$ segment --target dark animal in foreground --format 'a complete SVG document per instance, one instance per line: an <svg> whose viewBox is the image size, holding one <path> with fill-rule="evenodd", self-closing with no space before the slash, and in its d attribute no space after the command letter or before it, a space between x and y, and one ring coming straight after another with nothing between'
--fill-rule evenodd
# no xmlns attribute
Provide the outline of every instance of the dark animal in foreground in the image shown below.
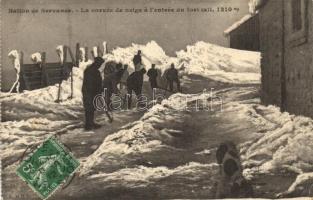
<svg viewBox="0 0 313 200"><path fill-rule="evenodd" d="M251 184L243 177L242 172L242 168L240 158L236 146L233 142L222 142L218 148L216 155L217 162L220 166L220 178L218 181L217 185L216 198L247 198L253 196L253 189Z"/></svg>

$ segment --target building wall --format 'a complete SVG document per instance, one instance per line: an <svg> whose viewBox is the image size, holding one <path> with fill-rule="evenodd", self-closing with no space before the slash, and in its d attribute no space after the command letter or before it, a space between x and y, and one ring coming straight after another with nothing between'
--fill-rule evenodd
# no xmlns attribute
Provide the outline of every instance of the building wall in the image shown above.
<svg viewBox="0 0 313 200"><path fill-rule="evenodd" d="M282 50L283 46L282 38L283 29L282 0L271 0L261 9L259 14L260 24L260 49L262 58L261 59L262 86L261 99L263 103L267 105L271 104L279 106L281 105L281 76L282 58L283 54Z"/></svg>
<svg viewBox="0 0 313 200"><path fill-rule="evenodd" d="M298 41L293 39L293 35L289 33L290 26L291 22L291 13L287 7L291 0L287 0L285 3L285 11L286 9L285 20L286 33L285 42L285 57L286 79L286 106L288 111L295 114L299 114L307 116L313 117L313 65L312 61L313 53L313 23L312 16L313 18L312 10L313 8L311 0L307 0L308 5L307 10L307 30L303 32L308 36L301 37L297 40L306 39L306 41Z"/></svg>
<svg viewBox="0 0 313 200"><path fill-rule="evenodd" d="M260 43L262 55L261 65L262 77L262 90L261 99L264 104L273 104L281 107L288 112L299 115L313 117L313 61L313 12L312 14L313 4L311 0L301 0L304 6L306 2L307 7L302 8L304 13L303 22L303 28L299 31L292 31L292 23L291 0L284 0L283 5L281 0L271 0L260 10ZM281 11L284 5L284 12Z"/></svg>
<svg viewBox="0 0 313 200"><path fill-rule="evenodd" d="M244 50L257 51L261 50L260 49L259 38L259 19L258 15L255 15L255 16L251 18L247 21L234 30L229 34L230 46L232 48Z"/></svg>

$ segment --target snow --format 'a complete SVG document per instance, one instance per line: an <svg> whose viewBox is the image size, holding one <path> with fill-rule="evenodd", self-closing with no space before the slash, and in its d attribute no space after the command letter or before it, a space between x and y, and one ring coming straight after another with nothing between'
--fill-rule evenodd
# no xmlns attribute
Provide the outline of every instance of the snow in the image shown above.
<svg viewBox="0 0 313 200"><path fill-rule="evenodd" d="M163 72L168 69L171 63L174 63L182 75L198 75L213 79L213 80L222 82L239 84L254 83L260 83L260 53L226 48L216 45L204 42L198 42L192 45L187 46L187 50L181 50L176 52L176 57L171 57L167 56L163 49L153 40L145 45L132 44L132 46L124 48L119 47L103 57L108 61L122 62L124 64L128 64L133 71L135 68L132 61L134 55L140 50L142 51L142 57L143 63L146 68L150 68L152 63L156 64L156 67Z"/></svg>
<svg viewBox="0 0 313 200"><path fill-rule="evenodd" d="M94 46L92 52L93 50L93 55L94 57L98 57L98 47L96 46Z"/></svg>
<svg viewBox="0 0 313 200"><path fill-rule="evenodd" d="M190 162L185 165L176 167L177 168L171 169L163 166L157 167L151 167L139 166L135 168L127 168L116 171L112 173L95 174L87 178L90 179L95 179L103 183L110 183L110 185L115 184L122 184L122 186L133 188L134 187L145 187L152 183L171 176L175 176L181 179L192 179L195 181L200 180L205 174L207 177L207 171L211 174L210 178L213 182L218 170L217 164L203 164L194 162ZM104 188L105 186L108 184L104 184Z"/></svg>
<svg viewBox="0 0 313 200"><path fill-rule="evenodd" d="M17 157L22 154L27 146L39 144L50 135L66 131L75 128L80 132L83 125L83 111L81 90L84 70L93 61L79 62L79 67L73 67L73 73L74 85L73 98L69 99L71 92L71 84L70 79L62 82L61 89L61 103L55 103L58 91L58 84L31 91L25 91L20 94L14 94L0 93L0 101L2 102L4 123L3 121L0 126L1 141L0 146L1 150L0 155L5 164L14 162L10 159ZM197 94L182 94L178 93L154 106L147 112L139 120L121 127L119 131L107 136L95 152L82 161L81 175L98 173L99 177L109 180L111 176L102 168L107 161L120 164L125 160L130 160L143 154L153 154L157 152L167 153L180 152L179 148L174 146L175 135L185 134L175 126L179 124L183 124L190 115L189 111L183 111L187 102L193 102L199 99L206 99L210 98L211 93ZM103 57L108 61L114 61L129 64L130 68L134 68L132 60L138 49L142 50L144 64L148 69L153 62L164 72L172 62L179 67L180 73L188 79L188 75L197 75L210 78L214 80L240 84L251 83L259 83L259 65L260 53L234 50L203 42L198 42L193 45L187 46L186 50L177 51L177 57L169 57L157 43L153 41L143 45L133 44L129 47L124 48L118 47ZM161 166L155 168L142 166L132 169L122 169L117 173L112 172L113 178L120 179L125 175L125 179L132 179L132 173L142 174L142 180L158 180L164 171L166 177L175 174L181 175L198 173L201 178L200 170L204 170L210 174L216 172L210 170L214 164L184 163L184 165L173 168ZM63 46L58 46L59 59L63 59ZM208 155L211 151L202 151L194 156ZM91 178L97 178L96 174Z"/></svg>
<svg viewBox="0 0 313 200"><path fill-rule="evenodd" d="M173 140L169 129L171 126L170 124L172 120L179 121L183 122L184 115L179 116L171 111L170 112L172 104L163 100L162 105L158 104L153 107L146 113L145 113L141 119L131 124L126 125L119 131L106 137L102 144L85 162L81 171L81 174L85 174L90 173L93 169L98 167L103 162L107 159L108 156L112 157L124 157L130 155L146 153L153 151L157 151L161 149L166 148L170 149L174 148L165 144ZM157 130L154 126L154 124L162 124L162 126L167 127L167 129Z"/></svg>
<svg viewBox="0 0 313 200"><path fill-rule="evenodd" d="M218 81L222 82L239 84L246 83L260 83L260 53L255 52L238 50L227 48L212 44L203 42L198 42L191 46L187 46L187 50L185 51L182 50L176 53L178 58L179 62L183 63L185 68L184 72L187 74L192 74L199 75Z"/></svg>
<svg viewBox="0 0 313 200"><path fill-rule="evenodd" d="M240 152L244 170L244 175L250 179L259 174L271 174L282 170L294 173L299 174L297 178L286 193L291 193L301 190L301 186L305 183L309 182L313 183L312 173L313 171L313 162L312 158L313 152L313 137L312 133L313 129L313 119L306 117L293 115L286 112L281 113L279 107L271 106L261 106L258 98L253 98L249 100L241 101L237 100L224 105L224 112L228 111L237 112L237 118L243 118L251 122L256 128L256 134L251 134L257 136L245 143L240 144ZM228 92L228 96L234 96L234 92Z"/></svg>
<svg viewBox="0 0 313 200"><path fill-rule="evenodd" d="M81 62L85 61L86 55L86 49L84 47L80 47L79 49L80 55L80 60L79 58L80 62Z"/></svg>
<svg viewBox="0 0 313 200"><path fill-rule="evenodd" d="M114 61L118 63L120 62L124 64L128 64L129 68L130 68L134 71L135 68L132 60L135 54L136 55L138 50L141 50L142 54L142 61L144 65L148 68L150 68L151 64L154 63L160 67L166 67L163 65L167 64L170 57L167 56L164 51L155 41L150 41L152 42L149 42L145 45L133 44L129 47L124 48L120 47L115 48L112 52L105 55L104 54L104 59L109 62L110 61Z"/></svg>
<svg viewBox="0 0 313 200"><path fill-rule="evenodd" d="M257 166L253 166L250 170L256 169L266 172L274 171L280 168L287 168L298 173L307 172L313 170L312 156L313 150L313 138L312 134L313 127L313 123L312 119L306 117L293 115L286 113L281 113L278 107L270 106L266 107L259 105L249 105L249 109L241 109L247 116L254 123L265 131L264 135L263 135L251 144L249 143L242 145L243 157L247 165L253 163Z"/></svg>
<svg viewBox="0 0 313 200"><path fill-rule="evenodd" d="M41 54L38 52L34 53L31 55L31 60L35 63L41 63L42 61Z"/></svg>
<svg viewBox="0 0 313 200"><path fill-rule="evenodd" d="M8 56L13 59L14 67L16 71L16 79L9 92L10 94L14 89L16 86L16 90L19 94L20 90L20 85L19 81L20 73L20 56L17 50L13 50L9 52Z"/></svg>
<svg viewBox="0 0 313 200"><path fill-rule="evenodd" d="M64 46L62 45L58 45L56 48L57 53L60 59L60 62L63 63L64 61Z"/></svg>
<svg viewBox="0 0 313 200"><path fill-rule="evenodd" d="M249 4L249 12L253 14L257 13L257 12L261 5L265 4L267 0L250 0L248 6Z"/></svg>
<svg viewBox="0 0 313 200"><path fill-rule="evenodd" d="M107 46L107 42L105 41L102 43L103 47L103 54L105 55L108 51Z"/></svg>
<svg viewBox="0 0 313 200"><path fill-rule="evenodd" d="M178 66L182 66L181 73L186 75L191 74L195 74L222 81L242 83L251 82L251 76L253 80L258 79L259 73L259 54L251 52L234 50L203 42L199 42L191 46L187 46L186 50L177 51L177 57L171 57L167 56L162 48L155 42L151 41L145 45L134 44L130 47L122 48L118 47L108 54L104 55L107 61L115 60L114 61L126 63L133 67L132 59L134 55L140 49L143 55L143 63L148 66L155 62L164 72L172 61ZM81 120L82 110L82 98L81 89L84 69L90 65L93 61L89 60L88 61L79 63L79 68L75 67L73 69L74 88L73 95L73 99L69 99L71 92L71 84L70 80L63 81L61 87L61 103L55 103L58 91L58 85L53 85L48 87L30 91L25 91L20 94L13 94L1 93L0 99L3 104L4 110L3 115L6 121L13 121L10 123L5 121L3 131L7 131L10 127L14 129L13 134L25 133L18 127L23 127L23 123L29 130L35 123L36 119L47 120L51 121L51 126L54 127L53 121L63 119L66 121ZM108 137L106 143L110 148L114 148L125 153L134 152L138 149L141 151L148 151L153 147L160 146L160 137L166 140L170 138L170 128L160 131L153 128L150 124L164 118L171 119L172 115L164 116L154 115L149 117L149 114L156 112L167 112L166 106L176 108L182 107L184 102L179 102L179 93L171 98L176 98L174 105L171 100L164 101L163 105L158 105L153 107L150 112L145 115L141 123L134 124L132 129L124 130L113 136ZM129 147L121 142L121 144L113 140L118 139L121 141L129 140L127 137L139 137L144 134L143 129L155 132L155 135L147 141L139 140ZM56 47L61 59L63 59L63 46ZM17 128L14 128L14 123L19 124Z"/></svg>
<svg viewBox="0 0 313 200"><path fill-rule="evenodd" d="M258 14L258 10L260 7L261 6L265 4L267 0L249 0L248 6L249 8L249 14L246 15L238 21L236 22L224 31L224 34L227 36L233 31L243 24L251 18Z"/></svg>
<svg viewBox="0 0 313 200"><path fill-rule="evenodd" d="M239 27L254 16L253 14L247 14L238 21L236 22L224 31L224 34L227 36L233 31Z"/></svg>

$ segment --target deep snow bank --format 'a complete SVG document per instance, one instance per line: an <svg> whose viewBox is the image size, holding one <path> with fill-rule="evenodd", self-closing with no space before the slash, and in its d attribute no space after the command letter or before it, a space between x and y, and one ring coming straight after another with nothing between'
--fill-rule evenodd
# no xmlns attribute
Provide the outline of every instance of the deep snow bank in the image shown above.
<svg viewBox="0 0 313 200"><path fill-rule="evenodd" d="M252 100L229 102L225 108L227 110L233 110L234 112L238 112L238 117L245 118L256 126L256 130L258 134L254 134L256 138L240 145L241 156L244 168L245 168L244 173L247 178L252 178L258 174L269 174L281 171L281 170L294 173L299 174L296 180L285 194L295 193L298 192L296 196L305 196L310 195L312 188L307 189L308 183L311 187L313 183L313 178L312 174L313 168L313 161L312 157L313 151L313 119L301 116L296 116L285 112L281 113L279 108L274 106L263 106L259 104L259 99L250 99Z"/></svg>
<svg viewBox="0 0 313 200"><path fill-rule="evenodd" d="M115 49L110 53L104 56L105 59L111 61L121 62L129 65L132 70L134 67L132 61L133 56L140 50L142 51L143 64L149 69L152 63L156 64L159 69L163 72L168 69L171 63L174 63L180 70L181 74L191 74L203 76L217 81L240 84L241 83L260 83L260 53L226 48L213 44L202 42L198 42L192 45L187 46L186 50L181 50L176 52L176 57L171 57L167 56L163 49L153 40L145 45L132 44L132 46L124 48L119 47Z"/></svg>
<svg viewBox="0 0 313 200"><path fill-rule="evenodd" d="M208 43L202 42L198 42L191 46L187 46L187 50L177 52L177 57L180 62L184 63L185 71L186 74L192 74L199 75L218 81L222 82L238 84L251 83L260 83L260 53L239 50L227 48L222 47Z"/></svg>

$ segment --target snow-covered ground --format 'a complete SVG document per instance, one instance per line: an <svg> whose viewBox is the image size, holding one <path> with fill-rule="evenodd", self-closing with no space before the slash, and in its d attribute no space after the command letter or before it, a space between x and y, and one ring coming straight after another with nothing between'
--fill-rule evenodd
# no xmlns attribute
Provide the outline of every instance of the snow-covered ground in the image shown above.
<svg viewBox="0 0 313 200"><path fill-rule="evenodd" d="M3 107L2 118L5 122L1 123L3 134L1 140L1 148L7 150L1 152L7 155L11 151L8 146L12 147L17 146L16 142L25 144L24 139L20 140L14 140L15 142L9 142L17 135L21 135L29 130L47 131L52 132L64 128L65 125L76 124L82 117L82 98L81 89L84 69L91 63L91 61L80 63L79 68L73 68L73 76L74 82L73 99L69 99L71 94L70 90L71 86L70 80L63 81L61 88L60 98L63 102L57 103L53 102L57 99L58 93L58 85L51 86L33 91L26 91L20 94L15 94L1 93L0 98ZM184 64L184 68L180 70L180 73L185 74L184 78L189 78L185 75L194 74L226 82L237 82L243 83L258 82L259 74L259 54L250 52L241 51L220 47L209 43L199 42L192 46L188 46L186 51L181 50L177 53L177 57L168 57L163 50L156 42L152 41L144 45L133 44L132 46L125 48L116 48L110 53L103 56L108 61L115 61L129 64L133 69L132 58L140 48L143 54L143 63L149 68L152 63L156 63L158 68L163 71L169 67L170 63L174 62L178 66Z"/></svg>
<svg viewBox="0 0 313 200"><path fill-rule="evenodd" d="M289 188L288 193L295 193L299 196L310 196L310 190L302 186L312 182L313 162L311 158L313 151L313 140L311 134L313 127L312 119L280 112L277 107L260 105L258 86L242 86L248 83L259 83L260 73L260 54L257 53L224 48L209 43L199 42L178 52L176 57L170 57L153 41L145 45L134 45L126 48L117 48L103 57L109 60L126 63L132 67L132 58L138 49L142 50L144 63L148 69L151 63L155 63L163 71L173 62L178 66L185 82L192 88L199 89L189 78L196 74L206 80L231 83L231 87L211 92L207 90L203 93L189 94L175 94L140 115L135 110L114 113L118 122L113 130L103 117L97 118L104 127L97 132L86 135L82 128L83 120L83 111L81 99L81 89L83 69L87 64L82 64L80 68L74 68L74 98L70 100L70 81L66 81L62 84L61 103L55 103L57 95L57 85L18 94L1 93L1 98L4 122L0 123L0 155L5 168L4 173L12 173L17 164L18 159L29 145L37 145L50 135L62 133L70 144L79 141L78 147L91 141L93 151L78 157L82 164L77 179L68 187L69 191L59 193L54 199L63 199L67 194L77 199L81 195L85 197L95 195L113 194L121 191L133 197L151 197L156 195L160 198L214 198L214 184L218 178L218 167L215 160L216 147L224 140L234 140L240 150L246 179L254 181L261 175L272 175L279 171L289 172L298 175L297 179L290 178L290 184L286 187L278 186L266 196L264 186L254 187L260 197L272 197L276 194L284 192ZM187 106L198 105L198 109L183 109ZM17 181L13 179L7 182L13 186ZM73 148L74 154L79 155L75 148ZM209 89L205 84L200 88ZM223 99L222 108L219 99ZM120 119L129 119L124 123ZM28 199L34 199L31 193Z"/></svg>

